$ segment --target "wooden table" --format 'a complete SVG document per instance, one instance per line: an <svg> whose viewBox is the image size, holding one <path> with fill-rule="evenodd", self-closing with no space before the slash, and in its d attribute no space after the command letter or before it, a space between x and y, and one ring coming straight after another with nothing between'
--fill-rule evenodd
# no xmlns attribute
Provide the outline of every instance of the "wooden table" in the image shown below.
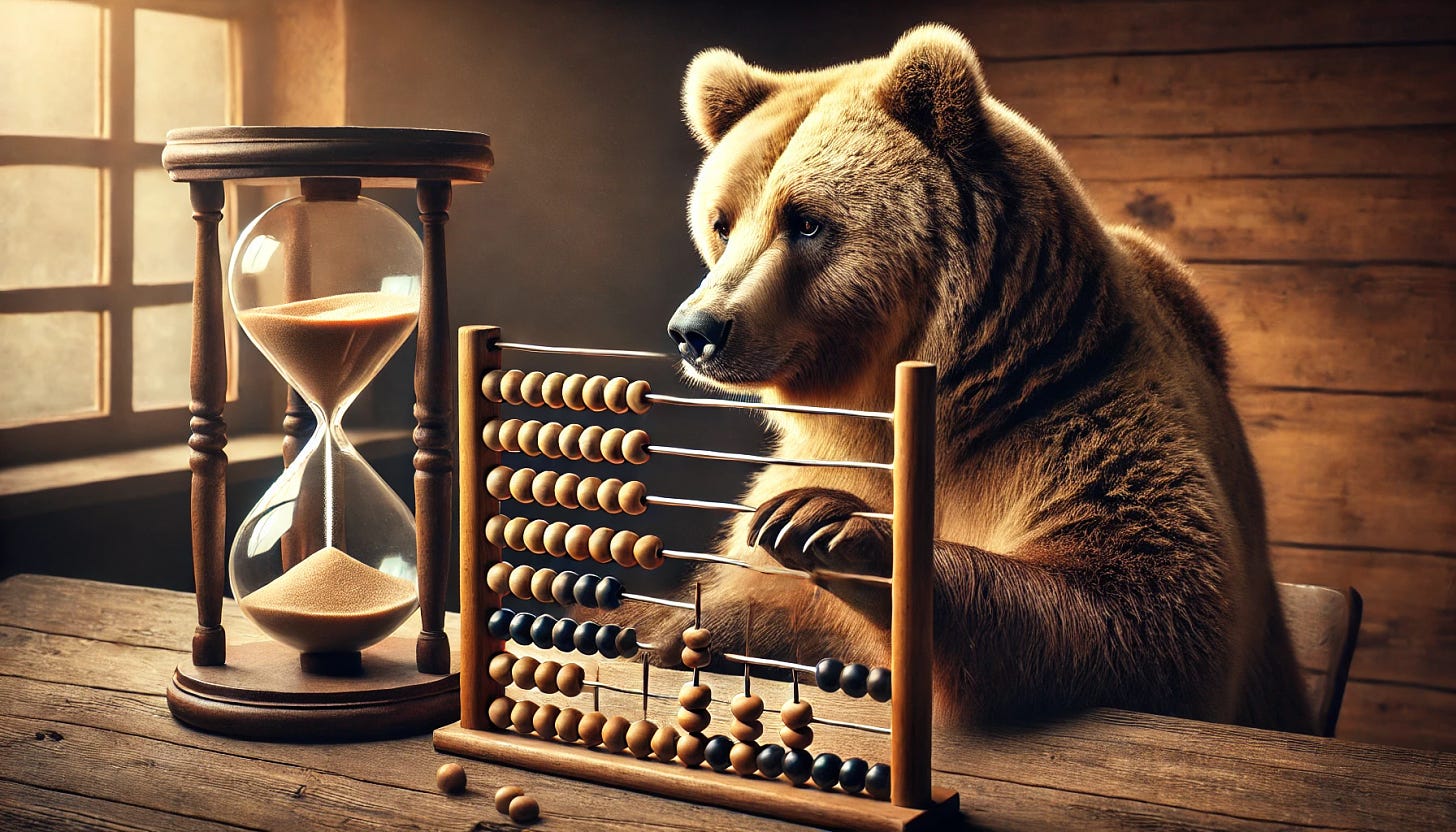
<svg viewBox="0 0 1456 832"><path fill-rule="evenodd" d="M355 745L293 745L246 742L194 732L171 720L162 692L175 664L185 659L196 611L190 594L37 576L18 576L0 583L0 829L59 829L508 829L516 827L494 811L487 794L502 783L519 784L540 798L546 817L534 828L568 830L788 829L781 822L464 760L473 788L461 798L436 792L432 773L443 760L426 737ZM945 731L936 740L937 783L957 789L970 826L990 829L1235 829L1311 828L1456 829L1456 759L1453 755L1265 732L1105 710L1051 724L984 735ZM258 636L231 603L223 616L231 640Z"/></svg>

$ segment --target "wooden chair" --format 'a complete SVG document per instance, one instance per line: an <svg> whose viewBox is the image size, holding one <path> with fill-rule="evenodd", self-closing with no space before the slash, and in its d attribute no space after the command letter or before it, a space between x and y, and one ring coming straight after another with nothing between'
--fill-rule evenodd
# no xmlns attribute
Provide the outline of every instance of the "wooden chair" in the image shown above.
<svg viewBox="0 0 1456 832"><path fill-rule="evenodd" d="M1353 587L1342 591L1321 586L1302 584L1277 583L1278 589L1292 645L1304 679L1316 730L1323 736L1334 736L1351 661L1356 645L1362 613L1362 597Z"/></svg>

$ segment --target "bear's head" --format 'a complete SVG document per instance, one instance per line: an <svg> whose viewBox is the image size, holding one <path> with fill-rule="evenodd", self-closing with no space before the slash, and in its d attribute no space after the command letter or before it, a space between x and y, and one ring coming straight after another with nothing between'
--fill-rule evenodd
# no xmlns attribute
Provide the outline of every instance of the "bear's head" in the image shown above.
<svg viewBox="0 0 1456 832"><path fill-rule="evenodd" d="M710 271L673 316L669 328L691 377L723 388L803 401L852 398L871 373L889 380L889 365L908 356L938 305L947 268L973 261L975 210L968 205L962 176L987 131L988 99L978 57L960 33L931 24L905 33L888 56L813 72L777 73L753 66L726 49L698 54L686 74L682 99L689 126L707 153L689 201L688 216L693 238Z"/></svg>

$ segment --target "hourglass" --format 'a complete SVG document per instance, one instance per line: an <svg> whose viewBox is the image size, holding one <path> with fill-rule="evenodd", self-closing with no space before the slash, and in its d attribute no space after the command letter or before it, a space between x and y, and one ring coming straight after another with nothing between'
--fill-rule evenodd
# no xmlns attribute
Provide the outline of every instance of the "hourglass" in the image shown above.
<svg viewBox="0 0 1456 832"><path fill-rule="evenodd" d="M173 714L185 723L219 733L274 739L360 739L422 732L458 715L458 679L443 626L451 524L450 385L443 230L453 183L482 182L492 163L487 137L476 133L388 128L287 128L231 127L172 130L162 160L174 181L189 182L198 233L192 364L193 559L199 614L191 662L178 667L167 693ZM222 408L226 386L222 265L217 238L225 181L262 185L298 182L300 194L271 206L248 226L232 252L224 290L239 326L289 385L283 472L245 517L227 550L227 577L240 610L268 639L227 645L222 627L225 438ZM417 421L413 513L351 444L341 424L346 410L418 326L414 412ZM424 239L387 206L361 195L362 187L415 187ZM418 638L392 636L419 609Z"/></svg>

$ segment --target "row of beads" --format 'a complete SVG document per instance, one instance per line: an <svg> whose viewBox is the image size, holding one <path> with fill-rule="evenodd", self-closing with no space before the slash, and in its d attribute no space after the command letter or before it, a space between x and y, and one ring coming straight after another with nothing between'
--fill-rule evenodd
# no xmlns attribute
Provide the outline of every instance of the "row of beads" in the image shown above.
<svg viewBox="0 0 1456 832"><path fill-rule="evenodd" d="M620 580L613 576L601 576L589 573L581 574L568 570L559 572L549 568L537 569L529 565L514 565L503 561L490 566L485 580L492 591L502 595L509 594L523 600L534 600L544 603L554 603L565 606L575 603L582 606L615 609L621 605L624 588Z"/></svg>
<svg viewBox="0 0 1456 832"><path fill-rule="evenodd" d="M546 739L556 738L572 743L579 741L589 748L601 746L614 753L627 750L640 759L655 755L665 763L676 758L680 739L675 729L670 726L659 727L649 720L629 721L623 716L608 717L599 711L583 712L575 708L561 708L553 704L538 704L528 700L516 701L502 695L491 702L487 712L492 723L503 730L512 729L522 734L534 733Z"/></svg>
<svg viewBox="0 0 1456 832"><path fill-rule="evenodd" d="M483 394L489 401L536 407L565 408L597 412L608 411L620 414L630 412L644 415L652 405L647 398L651 391L650 383L642 380L630 381L621 377L589 376L578 374L526 372L514 370L494 370L484 376L481 387Z"/></svg>
<svg viewBox="0 0 1456 832"><path fill-rule="evenodd" d="M500 652L491 658L488 669L490 677L503 686L513 684L522 689L538 689L544 693L559 693L572 697L579 695L583 690L585 679L585 667L575 663L561 663L553 660L541 661L530 655L518 657L508 652Z"/></svg>
<svg viewBox="0 0 1456 832"><path fill-rule="evenodd" d="M498 500L512 499L525 504L538 503L544 506L561 505L565 507L638 515L646 511L647 490L643 482L632 480L624 481L614 477L604 480L594 476L581 477L573 473L560 473L550 470L539 472L529 468L515 469L503 465L494 467L486 476L486 490Z"/></svg>
<svg viewBox="0 0 1456 832"><path fill-rule="evenodd" d="M890 670L880 667L873 668L857 663L845 664L837 659L827 658L820 661L815 668L815 679L818 687L827 692L842 691L851 697L860 698L867 694L874 700L883 702L890 701L892 688Z"/></svg>
<svg viewBox="0 0 1456 832"><path fill-rule="evenodd" d="M605 658L631 658L640 652L635 628L611 624L603 625L590 621L579 622L567 617L558 618L548 614L539 616L525 612L517 613L505 607L494 611L488 621L488 630L493 637L501 639L509 638L519 644L577 652L587 655L599 654Z"/></svg>
<svg viewBox="0 0 1456 832"><path fill-rule="evenodd" d="M529 456L543 455L553 459L563 457L572 460L598 462L643 464L649 460L649 437L645 431L638 429L607 428L597 425L562 424L554 421L543 423L539 420L497 419L489 422L483 428L482 437L486 446L496 452L524 453Z"/></svg>
<svg viewBox="0 0 1456 832"><path fill-rule="evenodd" d="M549 523L545 520L495 515L486 522L484 530L486 539L495 546L557 557L568 556L576 560L591 559L603 564L613 562L625 567L636 565L653 570L662 564L663 543L658 536L602 527L595 528L582 524L572 525L560 521Z"/></svg>

